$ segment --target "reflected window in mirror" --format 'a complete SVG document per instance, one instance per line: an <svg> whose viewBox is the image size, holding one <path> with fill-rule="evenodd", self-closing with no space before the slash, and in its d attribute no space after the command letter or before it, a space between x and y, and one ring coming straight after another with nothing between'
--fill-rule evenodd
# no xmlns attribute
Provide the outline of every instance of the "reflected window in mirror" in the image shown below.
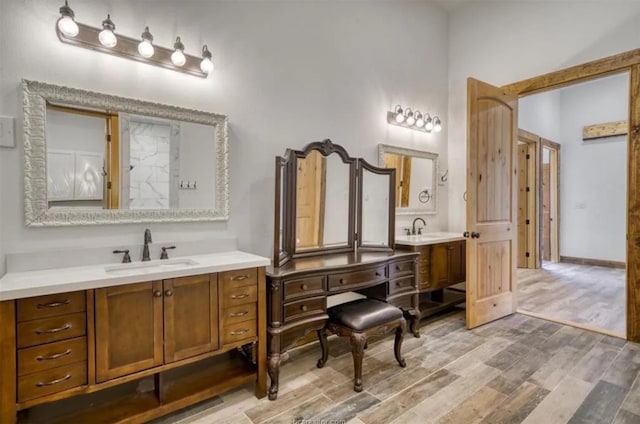
<svg viewBox="0 0 640 424"><path fill-rule="evenodd" d="M394 173L387 170L369 166L362 159L360 162L360 192L359 197L361 213L361 220L359 224L359 233L362 235L359 238L359 246L376 247L389 247L392 241L389 236L390 224L389 216L393 208L393 192L391 189L394 184Z"/></svg>
<svg viewBox="0 0 640 424"><path fill-rule="evenodd" d="M396 170L396 178L395 189L397 214L437 213L437 181L438 155L434 153L380 144L379 149L379 163L382 167Z"/></svg>

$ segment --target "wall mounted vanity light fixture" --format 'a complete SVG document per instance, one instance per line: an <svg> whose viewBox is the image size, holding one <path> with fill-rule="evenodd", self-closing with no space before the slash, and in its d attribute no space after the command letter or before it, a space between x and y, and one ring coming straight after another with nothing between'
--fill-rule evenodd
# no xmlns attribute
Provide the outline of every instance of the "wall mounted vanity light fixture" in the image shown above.
<svg viewBox="0 0 640 424"><path fill-rule="evenodd" d="M429 133L434 132L440 132L442 129L442 124L440 119L437 115L433 117L428 113L423 114L417 110L414 112L409 108L404 109L398 104L394 109L394 111L387 111L387 122L391 124Z"/></svg>
<svg viewBox="0 0 640 424"><path fill-rule="evenodd" d="M152 35L147 26L139 38L134 38L115 33L116 26L108 14L106 19L102 21L101 29L77 22L73 11L65 0L65 4L59 9L60 15L56 25L56 32L61 42L161 67L205 78L214 70L211 53L205 44L202 49L202 57L184 54L184 45L178 36L172 49L154 45Z"/></svg>

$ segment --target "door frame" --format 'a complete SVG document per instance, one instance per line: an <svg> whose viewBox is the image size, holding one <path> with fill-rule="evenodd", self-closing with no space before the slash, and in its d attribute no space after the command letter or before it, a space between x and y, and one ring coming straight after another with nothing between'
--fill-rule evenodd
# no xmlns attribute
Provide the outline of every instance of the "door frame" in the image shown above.
<svg viewBox="0 0 640 424"><path fill-rule="evenodd" d="M541 173L543 170L542 149L549 149L549 155L550 177L549 179L550 195L550 262L560 262L559 245L560 239L559 235L560 225L560 157L561 145L545 138L540 138L541 144L541 157L540 161L541 169ZM543 208L540 206L540 250L542 247L542 220ZM539 200L541 205L543 197L543 187L540 183ZM542 253L539 257L542 258Z"/></svg>
<svg viewBox="0 0 640 424"><path fill-rule="evenodd" d="M627 164L627 233L626 304L626 332L627 340L634 342L640 342L640 48L578 65L502 86L504 91L522 96L547 91L613 74L629 72L629 124Z"/></svg>
<svg viewBox="0 0 640 424"><path fill-rule="evenodd" d="M541 238L541 210L538 200L538 194L541 189L541 173L539 169L541 162L541 156L540 137L534 133L518 128L517 142L526 145L529 158L527 165L527 186L529 189L527 196L527 211L526 215L530 222L527 228L527 242L526 251L529 252L529 256L526 260L526 268L531 269L540 268L541 264L540 248Z"/></svg>

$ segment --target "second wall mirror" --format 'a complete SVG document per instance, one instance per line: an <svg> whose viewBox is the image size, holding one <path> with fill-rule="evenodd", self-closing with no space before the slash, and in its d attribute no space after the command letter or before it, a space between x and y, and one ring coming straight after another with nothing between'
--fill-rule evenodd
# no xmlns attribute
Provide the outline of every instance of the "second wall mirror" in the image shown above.
<svg viewBox="0 0 640 424"><path fill-rule="evenodd" d="M438 154L430 152L383 144L379 144L379 167L396 169L396 180L395 184L396 214L400 215L437 214L438 197L437 192Z"/></svg>

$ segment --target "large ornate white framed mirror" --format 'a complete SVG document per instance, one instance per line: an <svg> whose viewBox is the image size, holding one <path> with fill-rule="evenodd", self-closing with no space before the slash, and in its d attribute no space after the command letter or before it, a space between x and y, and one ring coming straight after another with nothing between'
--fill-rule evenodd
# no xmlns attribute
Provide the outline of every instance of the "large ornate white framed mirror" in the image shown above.
<svg viewBox="0 0 640 424"><path fill-rule="evenodd" d="M438 154L430 152L383 144L379 144L378 148L379 156L378 162L380 167L396 169L396 184L395 191L396 215L436 214L438 202L438 186L437 182L438 170Z"/></svg>
<svg viewBox="0 0 640 424"><path fill-rule="evenodd" d="M227 116L48 84L42 82L22 80L23 105L25 221L26 226L52 226L155 222L215 221L228 219L228 159Z"/></svg>

